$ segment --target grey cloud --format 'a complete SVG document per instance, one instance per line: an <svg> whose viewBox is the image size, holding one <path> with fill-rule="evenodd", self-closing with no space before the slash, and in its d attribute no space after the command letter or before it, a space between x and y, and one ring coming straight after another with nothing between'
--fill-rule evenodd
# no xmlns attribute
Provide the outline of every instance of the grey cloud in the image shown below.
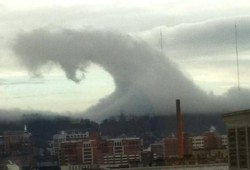
<svg viewBox="0 0 250 170"><path fill-rule="evenodd" d="M25 112L22 111L18 109L0 109L0 119L3 120L10 120L14 121L20 119Z"/></svg>
<svg viewBox="0 0 250 170"><path fill-rule="evenodd" d="M149 40L157 46L159 47L159 33L161 28L163 34L163 42L164 48L169 56L186 58L214 56L219 57L225 57L226 55L230 55L235 54L235 24L237 24L238 40L239 51L242 52L249 50L250 46L250 16L244 16L240 17L223 18L217 19L196 23L183 24L172 27L159 27L152 30L146 31L142 34L143 37Z"/></svg>
<svg viewBox="0 0 250 170"><path fill-rule="evenodd" d="M110 73L114 80L116 88L113 94L99 101L100 102L85 112L88 116L99 120L111 114L115 114L121 111L138 114L149 113L172 113L175 109L175 99L181 98L185 112L216 112L231 111L235 109L243 109L249 106L249 100L238 107L240 100L236 100L234 95L219 97L208 95L182 74L177 67L157 50L149 46L143 42L135 39L130 36L107 31L87 30L82 31L64 30L57 32L51 32L44 30L37 30L30 33L24 33L19 35L13 48L18 57L20 62L29 70L34 73L39 73L44 65L54 63L63 69L67 78L76 82L81 82L81 77L77 77L77 72L81 72L83 75L86 68L90 63L94 63L103 67L103 69ZM246 91L246 97L250 93ZM231 104L229 101L236 101Z"/></svg>
<svg viewBox="0 0 250 170"><path fill-rule="evenodd" d="M180 63L179 61L180 65L186 65L191 67L189 68L194 68L198 70L207 69L208 71L218 69L223 69L229 71L231 68L231 70L235 70L236 68L236 56L233 56L233 58L218 59L210 58L204 58L200 59L198 58L183 60ZM240 70L249 70L250 61L250 57L249 59L242 59L240 58L239 60ZM250 71L245 71L248 72Z"/></svg>
<svg viewBox="0 0 250 170"><path fill-rule="evenodd" d="M24 110L16 108L13 109L0 109L0 119L3 121L14 121L21 120L23 117L25 120L25 116L34 115L35 118L35 115L42 117L46 117L50 119L54 119L54 116L51 115L63 115L55 112L47 111L31 110ZM70 113L69 113L65 115L68 115L69 117Z"/></svg>

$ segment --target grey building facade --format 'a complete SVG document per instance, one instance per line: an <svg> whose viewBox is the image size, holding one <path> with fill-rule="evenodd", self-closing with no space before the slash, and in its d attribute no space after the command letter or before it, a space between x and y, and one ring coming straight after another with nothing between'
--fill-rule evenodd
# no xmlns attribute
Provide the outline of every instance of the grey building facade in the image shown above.
<svg viewBox="0 0 250 170"><path fill-rule="evenodd" d="M225 114L223 115L223 119L227 127L228 137L228 141L229 161L229 170L243 170L250 169L250 110L242 110L244 111L239 111Z"/></svg>

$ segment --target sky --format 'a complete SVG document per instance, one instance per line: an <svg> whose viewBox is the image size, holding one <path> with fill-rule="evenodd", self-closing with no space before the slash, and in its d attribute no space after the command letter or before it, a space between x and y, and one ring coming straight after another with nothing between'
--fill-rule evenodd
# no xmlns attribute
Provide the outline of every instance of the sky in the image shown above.
<svg viewBox="0 0 250 170"><path fill-rule="evenodd" d="M141 1L123 0L104 0L100 1L72 0L45 0L40 2L29 0L20 1L16 0L0 1L0 38L0 109L5 110L19 109L24 110L35 110L50 111L59 113L90 112L97 112L105 110L108 102L113 104L119 98L116 109L121 110L125 107L134 108L134 106L120 103L127 103L132 98L140 100L142 95L136 95L135 82L128 93L122 86L131 87L125 83L132 81L138 81L137 85L140 90L157 91L153 93L145 93L151 96L156 95L158 99L151 99L156 106L163 99L168 102L179 96L174 94L171 98L159 97L164 88L171 89L171 86L159 86L159 93L154 83L150 87L150 82L144 73L160 75L165 76L166 82L160 82L160 78L154 81L159 83L180 82L187 83L187 90L192 91L196 99L217 101L230 94L232 88L237 86L237 75L235 45L235 24L237 24L239 60L240 70L240 85L242 89L248 89L250 85L250 79L248 75L250 68L249 45L250 37L250 5L248 1L218 0L205 1L201 0L147 0ZM163 56L167 61L160 59L161 65L149 64L156 61L150 58L148 54ZM107 64L106 60L118 64L123 62L128 63L115 68ZM80 43L93 44L83 51L81 47L74 49ZM114 57L122 58L127 53L135 57L127 62L128 59L118 60ZM155 68L155 74L147 69L142 71L133 67L150 67ZM81 58L80 54L87 55L103 55L104 60L97 57L87 57ZM182 80L171 79L167 72L180 76ZM220 98L215 100L200 96L214 95ZM134 70L138 77L127 76L132 73L123 70ZM171 70L158 70L158 67L164 67L164 63ZM140 45L133 45L136 49L131 48L128 44L136 42ZM149 54L138 51L143 46ZM53 50L65 53L55 53L62 57L60 58L54 54ZM140 106L148 109L145 103L141 102ZM195 107L193 103L186 107L191 111L190 106ZM137 57L137 55L144 56L149 59ZM75 37L74 41L66 37ZM131 63L132 60L138 62L137 64ZM160 112L167 108L161 107ZM78 79L83 73L83 79ZM139 110L130 109L131 112ZM106 53L105 49L112 52ZM200 110L206 110L209 106ZM79 36L86 39L76 38ZM50 47L54 47L51 52ZM145 82L148 86L144 87ZM66 44L70 43L72 47ZM108 108L107 112L111 112Z"/></svg>

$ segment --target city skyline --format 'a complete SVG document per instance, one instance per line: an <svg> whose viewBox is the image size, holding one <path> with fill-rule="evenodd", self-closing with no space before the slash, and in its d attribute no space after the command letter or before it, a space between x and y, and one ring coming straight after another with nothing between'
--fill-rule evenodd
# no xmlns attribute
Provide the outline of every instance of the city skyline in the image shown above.
<svg viewBox="0 0 250 170"><path fill-rule="evenodd" d="M116 1L108 0L100 2L96 1L51 1L35 2L27 0L22 2L14 1L0 2L2 20L0 38L1 36L0 49L0 109L6 110L11 109L37 110L57 112L83 112L114 92L116 88L114 77L104 70L102 65L92 63L86 69L85 78L79 83L68 81L60 66L51 64L43 66L40 78L34 78L34 74L28 71L22 63L13 49L13 44L16 44L19 34L28 34L40 29L54 33L66 29L78 32L86 30L96 30L102 32L111 31L124 35L128 35L139 42L143 41L153 48L160 50L160 32L162 32L163 42L163 52L167 59L174 63L181 72L205 93L211 95L230 96L230 88L237 87L237 74L235 50L234 24L238 25L238 43L240 63L240 80L242 88L249 88L250 82L248 75L249 56L248 43L250 12L247 1L236 2L232 1L204 1L190 0L185 2L177 1L128 1Z"/></svg>

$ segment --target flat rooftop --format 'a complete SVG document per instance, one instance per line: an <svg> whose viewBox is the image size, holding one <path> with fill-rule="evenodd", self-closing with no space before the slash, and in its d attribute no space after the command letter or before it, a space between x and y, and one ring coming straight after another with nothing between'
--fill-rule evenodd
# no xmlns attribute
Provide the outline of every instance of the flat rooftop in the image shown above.
<svg viewBox="0 0 250 170"><path fill-rule="evenodd" d="M240 127L249 127L250 125L250 110L239 110L241 111L237 111L228 113L222 115L224 123L225 123L227 127L233 127L231 128L235 127L233 128Z"/></svg>
<svg viewBox="0 0 250 170"><path fill-rule="evenodd" d="M243 110L231 112L223 114L222 115L223 117L232 116L244 115L249 114L250 116L250 109L246 109L248 110Z"/></svg>

